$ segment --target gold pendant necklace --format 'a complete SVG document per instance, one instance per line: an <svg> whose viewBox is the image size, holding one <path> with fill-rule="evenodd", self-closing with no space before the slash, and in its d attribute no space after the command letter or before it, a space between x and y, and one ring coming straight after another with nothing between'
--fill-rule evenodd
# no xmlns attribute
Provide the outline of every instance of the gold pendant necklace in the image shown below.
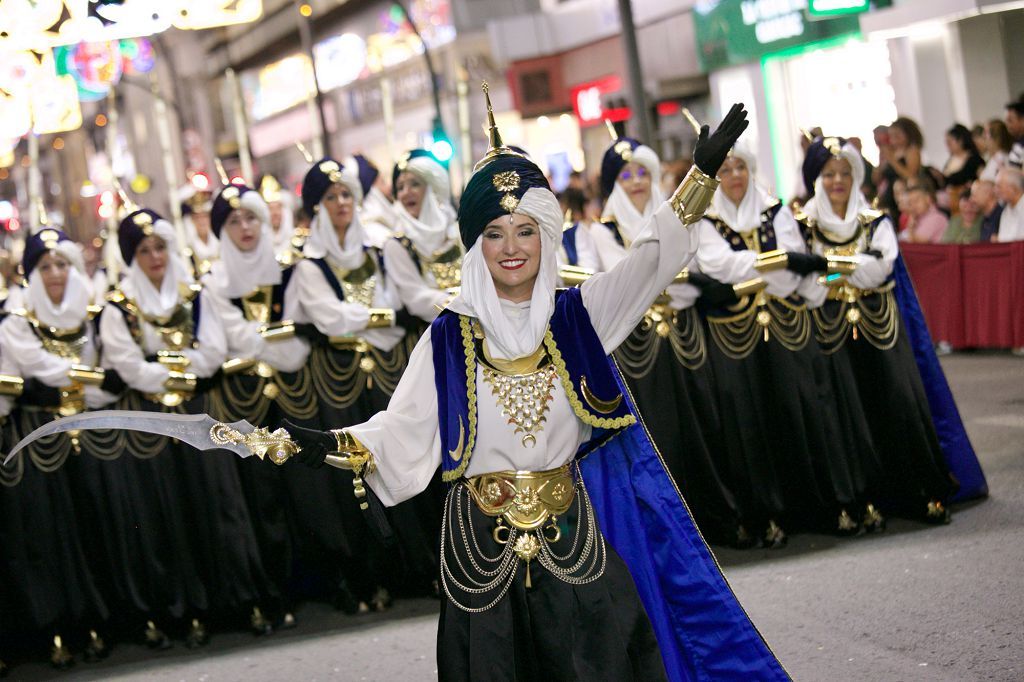
<svg viewBox="0 0 1024 682"><path fill-rule="evenodd" d="M543 344L531 355L511 361L492 358L485 338L481 345L485 363L482 369L484 381L488 384L502 411L503 416L508 417L508 424L514 427L514 434L523 433L522 440L523 447L535 447L537 440L536 434L543 430L558 374L553 363L540 367L547 355ZM478 327L478 338L482 336L482 330Z"/></svg>

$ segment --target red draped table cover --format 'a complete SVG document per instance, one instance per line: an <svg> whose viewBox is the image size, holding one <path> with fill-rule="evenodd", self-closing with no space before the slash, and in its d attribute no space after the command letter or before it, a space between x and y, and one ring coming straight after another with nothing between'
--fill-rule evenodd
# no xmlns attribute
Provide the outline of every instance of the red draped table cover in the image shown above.
<svg viewBox="0 0 1024 682"><path fill-rule="evenodd" d="M934 342L946 341L954 348L1009 348L1024 347L1024 242L1000 244L945 245L915 244L901 244L901 251L912 279Z"/></svg>

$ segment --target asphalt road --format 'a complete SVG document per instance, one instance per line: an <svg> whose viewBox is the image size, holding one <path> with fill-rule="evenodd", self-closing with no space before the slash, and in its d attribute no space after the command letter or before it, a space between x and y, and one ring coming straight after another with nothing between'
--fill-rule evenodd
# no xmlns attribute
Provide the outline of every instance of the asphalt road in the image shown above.
<svg viewBox="0 0 1024 682"><path fill-rule="evenodd" d="M793 537L784 551L716 551L728 578L750 615L792 676L797 680L904 681L1024 680L1024 397L1024 359L1001 353L948 356L942 361L990 483L990 499L955 508L952 525L934 528L906 521L891 521L885 535L844 539L811 535ZM399 603L390 613L345 618L322 604L308 604L299 611L300 627L258 640L241 633L220 634L200 653L180 647L155 655L140 647L122 644L103 664L80 664L69 673L56 673L43 665L23 665L12 671L11 679L112 680L135 679L210 682L225 680L428 680L435 677L434 648L437 601L419 600Z"/></svg>

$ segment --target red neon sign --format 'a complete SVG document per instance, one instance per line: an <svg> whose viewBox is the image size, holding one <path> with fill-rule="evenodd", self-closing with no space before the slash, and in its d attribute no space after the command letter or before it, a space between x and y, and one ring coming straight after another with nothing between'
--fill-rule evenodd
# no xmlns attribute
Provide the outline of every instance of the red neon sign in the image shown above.
<svg viewBox="0 0 1024 682"><path fill-rule="evenodd" d="M631 115L630 109L626 107L611 109L605 109L602 101L603 95L620 92L622 85L622 79L616 75L611 75L596 80L573 86L570 90L574 113L583 127L599 124L605 119L617 122L629 119Z"/></svg>

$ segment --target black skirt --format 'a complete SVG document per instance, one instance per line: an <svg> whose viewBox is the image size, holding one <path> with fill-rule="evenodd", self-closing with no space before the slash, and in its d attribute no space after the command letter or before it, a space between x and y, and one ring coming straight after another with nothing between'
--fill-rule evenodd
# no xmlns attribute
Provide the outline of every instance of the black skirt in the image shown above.
<svg viewBox="0 0 1024 682"><path fill-rule="evenodd" d="M437 658L439 679L445 682L469 680L508 681L633 680L647 682L667 679L657 640L626 565L608 544L604 544L605 562L603 575L591 582L575 586L555 576L533 559L529 565L531 587L526 587L526 565L520 560L507 591L496 604L480 612L469 613L452 602L450 596L443 597L438 629ZM494 521L467 499L463 509L480 553L494 558L505 549L493 539ZM578 494L569 511L559 519L563 539L551 544L553 550L575 559L585 544L581 541L575 553L569 551L585 499ZM469 566L467 551L456 531L455 538L448 532L444 551L451 566L457 561ZM468 595L449 585L445 591L470 608L483 608L495 598L496 594ZM459 524L451 503L448 510L449 523ZM465 489L452 493L469 497Z"/></svg>
<svg viewBox="0 0 1024 682"><path fill-rule="evenodd" d="M96 627L108 619L109 611L89 555L84 533L91 520L80 518L75 505L75 488L81 485L80 463L67 436L59 435L36 443L17 455L0 475L0 577L3 577L0 622L3 629L22 640L28 635L51 636L58 632L67 636L76 629ZM17 410L4 427L4 442L8 447L36 428L52 420L52 415L41 411Z"/></svg>
<svg viewBox="0 0 1024 682"><path fill-rule="evenodd" d="M695 308L674 312L671 320L644 320L615 352L615 359L625 379L645 426L689 506L702 533L711 541L728 544L736 541L739 530L739 513L726 475L727 464L714 378L707 360L706 343L703 326Z"/></svg>

